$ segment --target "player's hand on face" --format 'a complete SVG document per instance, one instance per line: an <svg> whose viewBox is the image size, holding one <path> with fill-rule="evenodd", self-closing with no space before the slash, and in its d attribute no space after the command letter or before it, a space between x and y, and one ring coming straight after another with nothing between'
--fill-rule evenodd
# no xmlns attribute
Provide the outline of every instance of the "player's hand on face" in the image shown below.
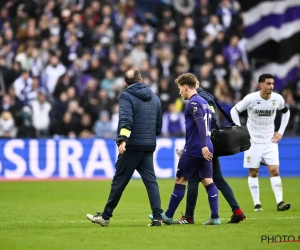
<svg viewBox="0 0 300 250"><path fill-rule="evenodd" d="M205 159L209 161L211 161L213 157L213 154L209 151L208 147L203 147L202 149L202 153Z"/></svg>
<svg viewBox="0 0 300 250"><path fill-rule="evenodd" d="M123 154L126 150L126 142L124 141L122 141L119 146L118 149L119 154Z"/></svg>
<svg viewBox="0 0 300 250"><path fill-rule="evenodd" d="M278 143L281 139L282 137L282 135L277 132L275 132L272 138L272 142L274 143Z"/></svg>

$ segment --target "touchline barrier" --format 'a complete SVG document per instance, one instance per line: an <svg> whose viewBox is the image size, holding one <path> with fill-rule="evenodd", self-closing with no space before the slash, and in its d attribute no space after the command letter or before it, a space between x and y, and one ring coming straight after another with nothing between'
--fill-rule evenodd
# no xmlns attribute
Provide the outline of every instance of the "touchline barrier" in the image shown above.
<svg viewBox="0 0 300 250"><path fill-rule="evenodd" d="M117 158L117 146L113 140L95 139L9 139L11 140L0 139L0 180L17 179L27 179L72 178L112 178L115 170L114 165ZM175 178L177 163L179 158L176 154L176 148L182 148L185 141L183 138L174 139L160 138L157 141L157 147L154 153L154 165L156 174L158 178ZM280 172L281 176L292 177L300 176L300 138L283 138L279 144L280 162ZM223 173L225 177L246 177L248 174L248 170L243 168L243 153L232 156L220 157ZM269 176L266 167L262 167L260 177ZM139 178L139 174L135 172L133 178Z"/></svg>

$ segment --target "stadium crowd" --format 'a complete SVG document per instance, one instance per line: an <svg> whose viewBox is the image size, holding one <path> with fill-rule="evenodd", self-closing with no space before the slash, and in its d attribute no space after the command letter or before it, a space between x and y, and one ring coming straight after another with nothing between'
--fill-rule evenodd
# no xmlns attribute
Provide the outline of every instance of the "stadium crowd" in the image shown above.
<svg viewBox="0 0 300 250"><path fill-rule="evenodd" d="M178 90L174 80L181 73L192 72L197 76L203 88L215 95L221 105L228 113L233 105L251 91L251 73L245 47L246 41L243 37L243 24L241 8L236 0L55 0L26 0L22 1L0 1L0 136L5 138L24 137L51 137L56 136L89 138L93 137L104 138L114 138L117 130L118 116L118 97L124 86L124 72L133 67L139 68L144 80L160 98L164 114L162 136L184 136L183 101L179 98ZM291 134L300 134L300 75L299 81L287 84L286 88L282 90L282 94L291 111L291 116L287 131ZM223 125L227 123L221 118Z"/></svg>

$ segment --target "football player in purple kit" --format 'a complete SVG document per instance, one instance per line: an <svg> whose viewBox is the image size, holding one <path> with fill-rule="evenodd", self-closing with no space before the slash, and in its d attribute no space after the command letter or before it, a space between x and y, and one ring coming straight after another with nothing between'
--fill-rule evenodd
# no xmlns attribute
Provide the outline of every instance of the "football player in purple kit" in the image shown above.
<svg viewBox="0 0 300 250"><path fill-rule="evenodd" d="M184 100L189 100L185 110L186 138L185 146L182 154L179 160L177 170L174 189L170 199L169 205L167 211L162 214L162 221L166 224L170 225L173 221L173 216L176 210L183 198L185 193L187 179L200 179L206 190L208 195L208 199L211 211L211 217L203 225L220 225L221 221L218 214L218 190L213 182L212 175L212 169L213 147L210 139L211 127L211 118L212 116L210 108L207 102L197 94L197 80L195 76L189 73L186 73L179 76L175 81L178 86L180 94ZM150 220L152 215L149 215Z"/></svg>

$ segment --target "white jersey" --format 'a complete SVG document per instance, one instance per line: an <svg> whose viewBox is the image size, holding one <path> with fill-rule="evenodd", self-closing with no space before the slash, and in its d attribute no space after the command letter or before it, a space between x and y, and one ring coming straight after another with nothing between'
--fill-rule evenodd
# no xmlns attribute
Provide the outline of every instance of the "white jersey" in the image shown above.
<svg viewBox="0 0 300 250"><path fill-rule="evenodd" d="M267 100L263 99L260 94L260 91L247 95L244 99L237 103L235 107L238 112L241 112L247 109L248 114L247 125L251 138L251 141L258 143L271 143L271 140L274 134L275 127L274 122L277 110L281 110L285 107L285 103L283 97L276 93L272 93L270 98Z"/></svg>

